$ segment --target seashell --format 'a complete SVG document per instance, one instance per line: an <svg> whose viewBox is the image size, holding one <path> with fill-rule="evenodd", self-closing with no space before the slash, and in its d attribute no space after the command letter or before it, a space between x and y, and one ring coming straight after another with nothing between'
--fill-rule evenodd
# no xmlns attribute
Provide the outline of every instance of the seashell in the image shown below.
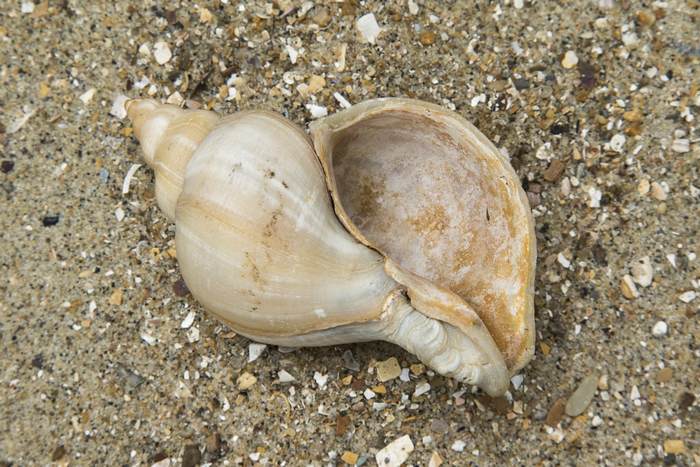
<svg viewBox="0 0 700 467"><path fill-rule="evenodd" d="M147 163L155 170L157 200L165 215L176 224L176 247L182 274L190 291L209 313L241 334L259 342L284 346L316 346L383 340L402 346L440 374L479 386L492 396L506 392L510 378L529 362L534 352L534 298L535 234L528 201L508 160L474 127L458 115L433 104L407 99L378 99L365 102L310 124L310 137L293 123L270 111L244 111L222 118L212 112L182 109L151 100L127 101L126 108Z"/></svg>

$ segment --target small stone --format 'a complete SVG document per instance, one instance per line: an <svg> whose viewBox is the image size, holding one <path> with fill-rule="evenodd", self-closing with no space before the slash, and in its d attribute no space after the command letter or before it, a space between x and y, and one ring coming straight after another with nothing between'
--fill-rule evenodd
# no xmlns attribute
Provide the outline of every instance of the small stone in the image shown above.
<svg viewBox="0 0 700 467"><path fill-rule="evenodd" d="M564 413L566 401L562 398L559 398L550 409L546 417L545 423L552 428L556 428L559 423L560 423Z"/></svg>
<svg viewBox="0 0 700 467"><path fill-rule="evenodd" d="M603 419L600 417L596 415L592 420L592 426L596 427L600 426L603 422Z"/></svg>
<svg viewBox="0 0 700 467"><path fill-rule="evenodd" d="M452 444L451 449L457 452L463 452L464 448L466 447L466 443L462 440L457 440Z"/></svg>
<svg viewBox="0 0 700 467"><path fill-rule="evenodd" d="M423 364L414 364L410 366L411 373L412 372L418 376L426 371L425 365Z"/></svg>
<svg viewBox="0 0 700 467"><path fill-rule="evenodd" d="M413 15L417 15L419 11L419 6L412 0L408 0L408 4L409 12Z"/></svg>
<svg viewBox="0 0 700 467"><path fill-rule="evenodd" d="M214 433L207 437L205 441L206 447L206 451L211 454L218 455L221 449L220 436L218 433Z"/></svg>
<svg viewBox="0 0 700 467"><path fill-rule="evenodd" d="M565 413L571 417L575 417L582 414L591 403L597 390L598 382L598 378L595 374L591 374L584 379L576 390L569 399L565 408Z"/></svg>
<svg viewBox="0 0 700 467"><path fill-rule="evenodd" d="M608 375L603 375L599 378L598 383L598 389L605 391L609 389L608 380Z"/></svg>
<svg viewBox="0 0 700 467"><path fill-rule="evenodd" d="M360 34L361 38L363 42L368 42L374 44L375 41L381 30L379 26L373 13L370 13L359 18L356 23L356 26Z"/></svg>
<svg viewBox="0 0 700 467"><path fill-rule="evenodd" d="M86 105L91 101L95 94L97 90L94 88L92 88L87 91L79 96L79 99Z"/></svg>
<svg viewBox="0 0 700 467"><path fill-rule="evenodd" d="M409 454L414 450L414 446L408 434L391 443L377 453L375 458L378 465L384 467L398 467L404 463L407 459Z"/></svg>
<svg viewBox="0 0 700 467"><path fill-rule="evenodd" d="M546 170L544 174L544 179L550 182L554 182L558 180L564 172L566 167L563 163L555 159L553 159L549 166Z"/></svg>
<svg viewBox="0 0 700 467"><path fill-rule="evenodd" d="M562 66L567 69L569 69L576 65L578 62L578 58L575 52L573 51L567 51L562 62Z"/></svg>
<svg viewBox="0 0 700 467"><path fill-rule="evenodd" d="M640 294L637 289L631 276L625 275L621 283L621 289L622 293L626 298L631 299L636 298L640 296Z"/></svg>
<svg viewBox="0 0 700 467"><path fill-rule="evenodd" d="M436 41L437 35L433 32L428 32L430 33L422 34L420 36L420 41L422 45L427 46L433 45Z"/></svg>
<svg viewBox="0 0 700 467"><path fill-rule="evenodd" d="M676 152L681 153L685 153L690 151L690 143L689 139L675 139L672 144L671 149Z"/></svg>
<svg viewBox="0 0 700 467"><path fill-rule="evenodd" d="M57 446L52 454L51 459L50 457L51 462L56 462L65 456L65 449L63 445L59 445L61 446Z"/></svg>
<svg viewBox="0 0 700 467"><path fill-rule="evenodd" d="M342 460L348 464L353 465L357 463L359 456L356 454L349 451L347 451L341 456L341 460Z"/></svg>
<svg viewBox="0 0 700 467"><path fill-rule="evenodd" d="M239 376L236 382L239 386L239 390L245 390L249 388L257 382L257 378L251 374L246 372Z"/></svg>
<svg viewBox="0 0 700 467"><path fill-rule="evenodd" d="M650 184L649 180L645 179L644 179L639 182L638 187L638 193L643 196L650 192Z"/></svg>
<svg viewBox="0 0 700 467"><path fill-rule="evenodd" d="M610 141L610 146L611 150L612 150L619 153L623 151L626 142L626 138L624 135L620 134L615 134Z"/></svg>
<svg viewBox="0 0 700 467"><path fill-rule="evenodd" d="M442 464L442 460L437 452L433 452L433 453L429 461L428 467L438 467Z"/></svg>
<svg viewBox="0 0 700 467"><path fill-rule="evenodd" d="M522 9L524 6L524 0L514 0L514 7L517 9Z"/></svg>
<svg viewBox="0 0 700 467"><path fill-rule="evenodd" d="M12 171L14 167L14 161L8 160L3 160L1 164L0 165L0 170L1 172L6 174Z"/></svg>
<svg viewBox="0 0 700 467"><path fill-rule="evenodd" d="M351 423L351 419L340 414L337 414L336 419L336 436L340 436L344 435L348 427Z"/></svg>
<svg viewBox="0 0 700 467"><path fill-rule="evenodd" d="M657 338L662 337L667 334L668 330L668 324L663 321L659 321L653 326L652 331L652 335Z"/></svg>
<svg viewBox="0 0 700 467"><path fill-rule="evenodd" d="M201 454L197 445L191 444L187 444L184 448L184 452L182 458L182 467L196 467L200 463L201 459Z"/></svg>
<svg viewBox="0 0 700 467"><path fill-rule="evenodd" d="M644 256L635 262L635 263L631 268L632 277L634 282L643 287L647 287L652 284L653 278L653 270L649 256Z"/></svg>
<svg viewBox="0 0 700 467"><path fill-rule="evenodd" d="M671 368L667 367L662 369L657 373L657 375L655 379L656 383L665 383L671 380L673 374L673 370Z"/></svg>
<svg viewBox="0 0 700 467"><path fill-rule="evenodd" d="M667 199L667 195L664 190L662 186L657 182L652 182L651 185L651 196L656 199L662 201Z"/></svg>
<svg viewBox="0 0 700 467"><path fill-rule="evenodd" d="M623 119L630 122L639 122L643 121L644 116L642 111L639 109L633 109L635 110L628 111L623 114Z"/></svg>
<svg viewBox="0 0 700 467"><path fill-rule="evenodd" d="M434 432L440 434L445 434L449 431L449 427L445 421L440 419L433 419L431 423L430 429Z"/></svg>
<svg viewBox="0 0 700 467"><path fill-rule="evenodd" d="M377 375L380 382L385 382L398 377L401 375L401 368L398 361L394 356L385 361L379 362L376 365Z"/></svg>
<svg viewBox="0 0 700 467"><path fill-rule="evenodd" d="M210 22L213 16L210 11L206 8L201 8L200 11L200 23L205 23Z"/></svg>
<svg viewBox="0 0 700 467"><path fill-rule="evenodd" d="M666 440L664 443L664 451L668 454L681 454L685 452L685 448L683 440Z"/></svg>
<svg viewBox="0 0 700 467"><path fill-rule="evenodd" d="M189 294L190 292L186 284L182 278L174 283L173 284L173 291L177 297L183 297Z"/></svg>
<svg viewBox="0 0 700 467"><path fill-rule="evenodd" d="M689 408L694 404L696 400L696 396L694 394L690 393L684 393L681 397L679 404L679 410L684 411L682 410L686 410Z"/></svg>
<svg viewBox="0 0 700 467"><path fill-rule="evenodd" d="M282 370L278 372L278 376L280 383L289 383L295 381L295 378L285 370Z"/></svg>
<svg viewBox="0 0 700 467"><path fill-rule="evenodd" d="M317 75L313 75L309 80L308 91L313 94L319 91L326 85L326 80L322 77Z"/></svg>
<svg viewBox="0 0 700 467"><path fill-rule="evenodd" d="M123 292L121 289L116 289L110 297L108 301L109 304L117 306L121 305L122 302Z"/></svg>
<svg viewBox="0 0 700 467"><path fill-rule="evenodd" d="M157 63L162 65L168 62L172 58L172 54L167 44L163 41L160 41L154 44L154 50L153 54L155 58Z"/></svg>

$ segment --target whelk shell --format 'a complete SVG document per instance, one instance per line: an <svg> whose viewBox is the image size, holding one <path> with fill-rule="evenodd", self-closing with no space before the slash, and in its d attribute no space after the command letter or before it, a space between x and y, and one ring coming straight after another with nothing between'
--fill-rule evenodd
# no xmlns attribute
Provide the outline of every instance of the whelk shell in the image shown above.
<svg viewBox="0 0 700 467"><path fill-rule="evenodd" d="M432 104L408 99L378 99L365 102L310 124L311 138L289 121L269 111L245 111L221 118L213 112L181 109L151 100L127 101L126 108L148 164L155 170L157 201L168 218L176 223L176 246L183 277L193 295L209 313L244 335L257 341L284 346L314 346L380 340L399 344L441 374L479 386L492 396L506 392L510 377L528 363L534 352L534 300L535 234L527 199L508 160L474 127L459 115Z"/></svg>

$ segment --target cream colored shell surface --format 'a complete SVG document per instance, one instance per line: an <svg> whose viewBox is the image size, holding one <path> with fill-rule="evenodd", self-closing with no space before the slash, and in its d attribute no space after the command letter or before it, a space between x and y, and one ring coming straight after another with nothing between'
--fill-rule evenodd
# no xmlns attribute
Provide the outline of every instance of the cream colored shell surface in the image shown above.
<svg viewBox="0 0 700 467"><path fill-rule="evenodd" d="M271 112L242 112L223 119L196 151L185 172L184 190L177 203L176 246L185 281L201 303L212 313L239 331L258 336L286 336L378 318L386 297L397 286L383 271L384 260L380 254L356 242L334 215L321 167L306 136L286 120Z"/></svg>

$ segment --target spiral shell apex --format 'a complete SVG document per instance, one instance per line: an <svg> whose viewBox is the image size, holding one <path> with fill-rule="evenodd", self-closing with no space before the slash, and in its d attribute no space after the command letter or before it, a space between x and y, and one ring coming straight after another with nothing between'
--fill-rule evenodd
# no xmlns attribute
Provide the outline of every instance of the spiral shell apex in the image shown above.
<svg viewBox="0 0 700 467"><path fill-rule="evenodd" d="M381 340L401 345L439 373L479 386L493 396L506 391L510 377L530 360L534 351L534 314L533 297L535 242L533 223L526 198L507 159L474 127L457 115L432 104L405 99L380 99L365 102L311 124L311 138L295 125L271 111L244 111L223 118L212 112L187 110L149 100L127 102L127 110L146 160L156 173L156 195L161 209L176 225L176 246L182 274L193 296L214 316L250 339L277 345L312 346Z"/></svg>

